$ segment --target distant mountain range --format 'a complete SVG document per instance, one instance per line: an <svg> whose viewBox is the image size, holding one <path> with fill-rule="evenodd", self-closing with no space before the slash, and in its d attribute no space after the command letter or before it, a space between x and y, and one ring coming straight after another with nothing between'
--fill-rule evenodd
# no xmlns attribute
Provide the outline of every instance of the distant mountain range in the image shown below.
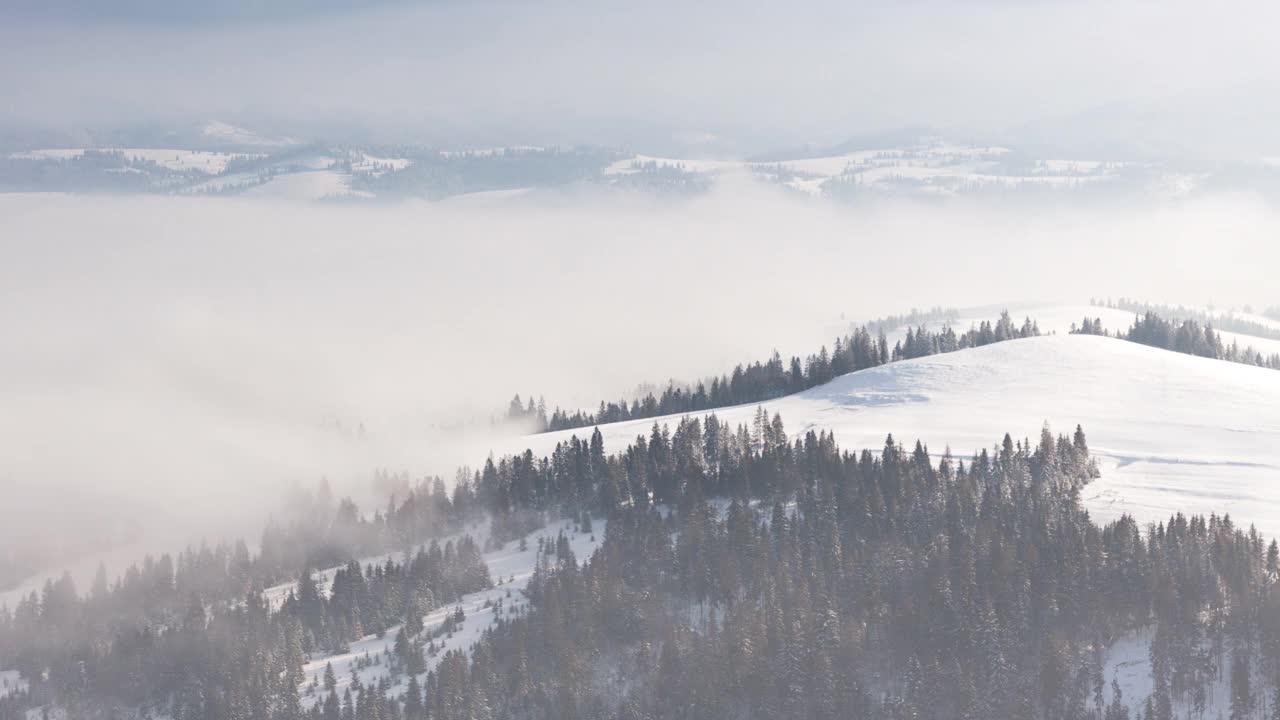
<svg viewBox="0 0 1280 720"><path fill-rule="evenodd" d="M464 148L336 143L265 134L218 120L176 129L142 129L60 138L41 136L10 139L0 159L0 192L131 192L173 194L257 195L302 201L391 199L409 197L439 200L471 194L502 201L536 192L584 185L668 195L696 194L729 176L750 177L803 195L852 202L892 195L933 197L970 194L1135 193L1164 199L1215 189L1252 190L1269 194L1280 187L1280 163L1265 157L1200 167L1156 160L1102 155L1083 157L1044 156L1016 147L956 142L920 128L860 137L834 146L793 148L742 159L696 156L651 155L613 148L516 146Z"/></svg>

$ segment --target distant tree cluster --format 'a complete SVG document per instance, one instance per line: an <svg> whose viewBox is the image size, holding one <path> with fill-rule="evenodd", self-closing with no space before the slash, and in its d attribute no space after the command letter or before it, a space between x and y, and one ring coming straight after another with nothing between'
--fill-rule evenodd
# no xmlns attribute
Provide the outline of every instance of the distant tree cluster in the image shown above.
<svg viewBox="0 0 1280 720"><path fill-rule="evenodd" d="M1117 333L1115 337L1150 346L1192 355L1275 369L1280 369L1280 353L1266 355L1249 346L1242 348L1234 341L1229 345L1225 344L1220 334L1210 325L1202 325L1195 319L1185 319L1179 322L1168 320L1149 310L1135 318L1134 324L1122 334ZM1110 336L1099 318L1086 318L1078 326L1073 323L1070 333Z"/></svg>
<svg viewBox="0 0 1280 720"><path fill-rule="evenodd" d="M615 188L645 192L665 196L681 197L694 195L706 192L711 186L711 178L706 175L690 171L682 164L659 163L655 161L632 162L631 167L632 172L606 176L610 185Z"/></svg>
<svg viewBox="0 0 1280 720"><path fill-rule="evenodd" d="M603 170L621 157L617 151L590 147L558 148L515 148L470 152L443 152L417 147L401 147L387 151L412 162L406 167L396 171L377 174L358 174L352 178L352 189L376 193L380 196L410 196L438 199L464 193L563 185L571 183L598 180Z"/></svg>
<svg viewBox="0 0 1280 720"><path fill-rule="evenodd" d="M767 361L736 366L731 373L701 381L690 387L671 382L657 397L651 392L628 403L625 399L614 402L601 402L597 412L567 411L558 407L541 423L543 410L521 405L518 394L513 400L508 412L509 419L533 418L538 431L552 431L592 426L598 424L681 413L703 412L710 409L774 399L825 383L842 374L883 364L889 361L889 346L883 334L875 338L863 327L842 338L837 338L832 352L825 347L805 358L794 356L787 362L775 351Z"/></svg>
<svg viewBox="0 0 1280 720"><path fill-rule="evenodd" d="M892 356L893 361L921 357L987 345L1007 340L1038 336L1040 332L1038 325L1028 317L1019 327L1005 310L995 323L984 321L964 333L958 334L947 324L941 331L931 332L923 327L914 330L908 327L905 339L896 344Z"/></svg>
<svg viewBox="0 0 1280 720"><path fill-rule="evenodd" d="M732 373L707 379L690 386L671 382L657 397L651 392L630 401L601 402L597 412L569 411L556 407L548 417L544 401L523 403L518 394L513 398L506 416L508 420L532 423L536 432L565 430L627 420L649 418L672 414L704 412L716 408L766 401L821 385L843 374L881 365L890 362L985 345L1006 340L1039 335L1038 325L1028 318L1019 327L1005 310L995 323L985 321L962 333L957 333L947 324L938 332L908 327L906 338L890 349L882 326L875 334L866 324L835 340L832 351L825 346L805 358L794 356L787 362L775 351L767 361L735 366ZM925 318L914 313L910 317Z"/></svg>
<svg viewBox="0 0 1280 720"><path fill-rule="evenodd" d="M1213 312L1194 308L1148 303L1122 297L1116 300L1106 299L1091 299L1091 305L1123 310L1137 314L1153 312L1163 317L1181 321L1185 319L1195 320L1202 325L1213 325L1220 330L1258 337L1280 340L1280 330L1273 326L1229 312ZM1280 321L1280 307L1263 310L1262 315Z"/></svg>
<svg viewBox="0 0 1280 720"><path fill-rule="evenodd" d="M0 152L0 192L58 191L63 192L102 192L147 191L155 189L161 185L154 176L182 175L161 168L153 163L133 160L116 150L87 150L78 156L66 158L36 158L12 157ZM131 169L145 169L151 172L132 172Z"/></svg>

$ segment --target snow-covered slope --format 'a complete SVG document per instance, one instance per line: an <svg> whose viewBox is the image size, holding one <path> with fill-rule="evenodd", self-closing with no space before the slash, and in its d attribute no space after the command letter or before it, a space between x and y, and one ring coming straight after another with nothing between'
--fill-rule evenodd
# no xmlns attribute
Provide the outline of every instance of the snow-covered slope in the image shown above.
<svg viewBox="0 0 1280 720"><path fill-rule="evenodd" d="M1085 504L1103 521L1127 512L1144 520L1159 521L1174 512L1229 513L1239 522L1251 522L1270 535L1280 535L1280 372L1175 353L1111 338L1059 335L1016 340L959 352L905 361L842 376L821 387L763 404L770 413L780 412L790 436L810 430L832 430L843 448L880 448L888 432L905 443L921 438L936 455L948 445L960 456L994 444L1005 432L1034 439L1045 421L1061 434L1083 425L1103 476L1085 489ZM607 448L617 449L650 430L655 419L601 425ZM580 430L528 436L515 443L545 453ZM748 423L756 408L751 405L717 410L717 415L734 423ZM675 424L678 415L655 420Z"/></svg>

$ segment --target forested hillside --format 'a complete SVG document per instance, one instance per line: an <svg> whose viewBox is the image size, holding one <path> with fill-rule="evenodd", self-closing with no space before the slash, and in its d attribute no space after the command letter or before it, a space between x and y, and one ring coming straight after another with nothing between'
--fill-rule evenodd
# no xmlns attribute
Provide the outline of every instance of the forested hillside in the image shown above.
<svg viewBox="0 0 1280 720"><path fill-rule="evenodd" d="M240 545L159 558L81 596L66 580L0 614L0 667L16 667L23 681L0 699L0 718L20 718L30 707L64 708L71 717L342 718L965 717L1121 718L1213 717L1219 708L1237 718L1265 716L1280 663L1280 593L1275 584L1280 549L1223 517L1178 517L1145 529L1127 517L1101 527L1078 506L1079 490L1097 475L1083 430L1057 438L1046 428L1035 442L1004 441L964 460L887 439L882 448L847 452L822 432L789 439L780 418L759 412L751 426L728 427L713 415L662 427L609 455L598 430L586 442L574 438L540 459L529 452L490 461L447 494L441 483L426 483L385 511L363 516L350 502L318 501L311 527L274 528L257 556ZM492 517L488 547L515 542L555 517L608 519L603 545L589 558L577 558L564 541L541 546L525 609L505 611L472 649L437 650L447 627L424 631L422 615L494 582L466 528L480 516ZM384 669L376 681L355 678L340 696L331 670L320 686L301 671L307 656L323 658L364 635L395 631L394 651L367 661ZM1151 697L1127 697L1104 671L1110 643L1136 629L1153 630ZM448 535L452 537L376 563L353 562L359 554ZM278 605L264 600L263 588L288 575L301 579ZM326 587L315 584L311 570L333 561L346 563ZM1231 697L1214 693L1225 677Z"/></svg>

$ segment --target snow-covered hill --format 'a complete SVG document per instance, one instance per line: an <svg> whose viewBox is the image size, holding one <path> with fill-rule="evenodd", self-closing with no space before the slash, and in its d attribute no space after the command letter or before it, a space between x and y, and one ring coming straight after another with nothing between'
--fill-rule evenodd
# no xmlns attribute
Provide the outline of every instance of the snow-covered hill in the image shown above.
<svg viewBox="0 0 1280 720"><path fill-rule="evenodd" d="M1034 439L1044 422L1063 434L1083 425L1103 476L1086 488L1084 501L1092 513L1103 521L1129 512L1143 520L1158 521L1175 512L1231 514L1238 522L1253 523L1269 535L1280 535L1280 372L1175 353L1110 338L1061 334L1011 341L964 351L899 362L842 376L821 387L762 404L771 413L780 413L791 437L809 430L830 430L844 449L881 447L888 432L900 441L923 440L936 456L949 445L961 457L993 444L1006 432ZM608 448L618 449L653 427L654 418L600 426ZM591 433L582 429L528 436L513 444L544 454L575 433ZM749 422L756 405L720 409L717 414L735 424ZM678 415L655 420L675 424Z"/></svg>
<svg viewBox="0 0 1280 720"><path fill-rule="evenodd" d="M204 125L200 130L199 136L206 141L228 146L247 147L279 148L299 144L298 140L286 137L269 137L241 127L224 122L215 120Z"/></svg>

